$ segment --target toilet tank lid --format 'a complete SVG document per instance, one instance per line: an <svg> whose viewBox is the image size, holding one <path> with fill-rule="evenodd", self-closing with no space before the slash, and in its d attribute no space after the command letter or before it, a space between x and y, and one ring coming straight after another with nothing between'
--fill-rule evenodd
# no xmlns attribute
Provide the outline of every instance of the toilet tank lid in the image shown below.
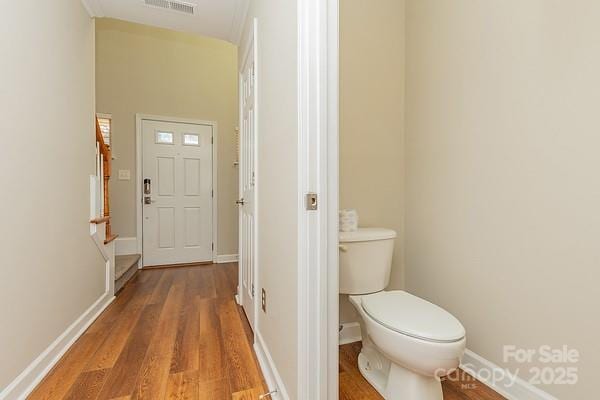
<svg viewBox="0 0 600 400"><path fill-rule="evenodd" d="M360 228L356 231L350 232L339 232L339 239L340 243L370 241L391 239L396 238L397 235L396 232L390 229L382 228Z"/></svg>
<svg viewBox="0 0 600 400"><path fill-rule="evenodd" d="M465 330L461 323L450 313L438 306L404 291L385 291L365 296L361 300L363 310L372 318L383 326L402 334L428 341L439 342L453 342L458 341L465 337Z"/></svg>

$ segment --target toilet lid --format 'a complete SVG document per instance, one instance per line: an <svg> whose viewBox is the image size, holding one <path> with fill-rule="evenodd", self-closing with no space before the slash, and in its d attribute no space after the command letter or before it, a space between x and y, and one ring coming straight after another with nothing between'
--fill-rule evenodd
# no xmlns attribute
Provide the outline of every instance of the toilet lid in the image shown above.
<svg viewBox="0 0 600 400"><path fill-rule="evenodd" d="M369 316L387 328L409 336L424 340L438 342L453 342L458 341L465 337L465 330L461 323L452 315L443 309L427 301L403 291L389 291L376 293L372 295L364 296L361 302L364 310Z"/></svg>

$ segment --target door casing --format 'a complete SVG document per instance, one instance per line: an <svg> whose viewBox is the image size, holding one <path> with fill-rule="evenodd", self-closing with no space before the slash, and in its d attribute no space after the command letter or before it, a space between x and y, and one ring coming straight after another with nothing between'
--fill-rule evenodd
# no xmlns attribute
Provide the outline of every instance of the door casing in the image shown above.
<svg viewBox="0 0 600 400"><path fill-rule="evenodd" d="M137 251L142 257L140 265L144 265L143 259L143 217L142 212L143 208L142 199L143 165L142 136L143 132L142 127L142 121L146 120L153 121L207 125L212 126L213 132L212 161L213 199L212 204L212 217L213 221L212 238L214 245L212 252L212 259L213 263L217 263L218 235L218 174L217 168L218 162L218 129L216 121L210 121L186 118L162 116L148 114L136 113L136 177L135 181L136 187L136 233Z"/></svg>

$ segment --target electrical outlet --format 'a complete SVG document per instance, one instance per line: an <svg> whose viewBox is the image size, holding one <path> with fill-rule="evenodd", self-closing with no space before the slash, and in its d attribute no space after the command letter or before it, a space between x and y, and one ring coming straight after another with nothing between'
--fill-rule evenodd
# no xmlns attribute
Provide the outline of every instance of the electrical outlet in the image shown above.
<svg viewBox="0 0 600 400"><path fill-rule="evenodd" d="M261 307L264 313L265 312L266 314L266 292L264 288L262 288L261 293Z"/></svg>

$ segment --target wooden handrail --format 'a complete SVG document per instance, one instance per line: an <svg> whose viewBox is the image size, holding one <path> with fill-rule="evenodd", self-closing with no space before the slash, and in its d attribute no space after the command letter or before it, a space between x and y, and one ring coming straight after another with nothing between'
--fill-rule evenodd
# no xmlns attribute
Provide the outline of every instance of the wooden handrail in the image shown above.
<svg viewBox="0 0 600 400"><path fill-rule="evenodd" d="M100 151L104 158L106 164L108 164L109 169L104 170L105 175L110 176L110 166L112 158L111 157L111 151L109 147L105 144L100 127L99 122L97 117L96 119L96 140L99 144Z"/></svg>
<svg viewBox="0 0 600 400"><path fill-rule="evenodd" d="M110 210L109 187L109 182L111 174L111 165L112 157L110 148L105 144L100 127L98 119L96 117L96 140L99 146L99 150L103 157L103 166L104 180L103 185L104 191L103 195L104 207L104 213L103 217L106 218L106 238L112 237L110 218Z"/></svg>

